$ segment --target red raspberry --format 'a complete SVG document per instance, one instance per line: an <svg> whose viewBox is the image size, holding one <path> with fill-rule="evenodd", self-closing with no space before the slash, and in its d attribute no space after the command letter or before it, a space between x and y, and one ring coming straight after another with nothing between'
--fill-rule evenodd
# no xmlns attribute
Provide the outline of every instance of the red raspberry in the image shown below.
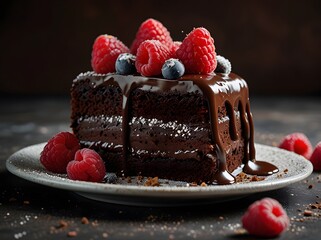
<svg viewBox="0 0 321 240"><path fill-rule="evenodd" d="M293 133L286 136L285 137L281 142L279 146L279 148L294 152L308 159L310 158L312 151L312 146L308 138L302 133Z"/></svg>
<svg viewBox="0 0 321 240"><path fill-rule="evenodd" d="M49 171L56 173L66 173L66 169L68 162L74 159L74 156L76 152L80 147L78 140L74 134L67 132L60 132L49 140L41 153L40 157L40 161L45 168Z"/></svg>
<svg viewBox="0 0 321 240"><path fill-rule="evenodd" d="M250 234L261 237L274 237L278 235L287 229L290 223L289 219L285 211L279 202L273 199L269 198L264 198L263 200L257 201L250 205L247 211L242 218L242 222L243 226Z"/></svg>
<svg viewBox="0 0 321 240"><path fill-rule="evenodd" d="M209 32L209 31L204 28L196 28L188 34L177 51L176 52L178 59L182 61L185 67L187 73L200 74L206 74L210 73L214 71L217 65L214 41Z"/></svg>
<svg viewBox="0 0 321 240"><path fill-rule="evenodd" d="M138 72L145 76L153 76L160 75L161 73L161 69L164 63L167 59L171 58L171 53L169 49L163 44L157 40L146 40L140 45L137 51L136 60L135 67L136 65L137 72Z"/></svg>
<svg viewBox="0 0 321 240"><path fill-rule="evenodd" d="M173 45L173 41L168 30L163 26L163 24L158 21L154 19L150 18L143 22L139 28L136 34L136 37L132 44L130 49L132 54L136 55L137 51L138 47L139 49L140 44L146 40L158 40L169 48Z"/></svg>
<svg viewBox="0 0 321 240"><path fill-rule="evenodd" d="M92 54L91 64L93 69L96 73L101 73L103 74L111 72L115 72L115 63L117 58L119 54L124 53L128 53L129 49L119 40L115 37L110 35L99 35L101 36L97 37L93 45Z"/></svg>
<svg viewBox="0 0 321 240"><path fill-rule="evenodd" d="M321 142L319 142L316 146L310 158L310 160L313 165L314 170L319 171L321 170Z"/></svg>
<svg viewBox="0 0 321 240"><path fill-rule="evenodd" d="M77 180L95 182L101 182L106 174L106 170L105 165L99 154L93 150L87 148L83 148L83 149L77 151L75 155L75 160L72 161L68 163L67 168L67 173L69 178L73 180Z"/></svg>
<svg viewBox="0 0 321 240"><path fill-rule="evenodd" d="M170 49L170 50L172 54L172 58L176 58L176 52L182 43L183 42L178 41L174 41Z"/></svg>

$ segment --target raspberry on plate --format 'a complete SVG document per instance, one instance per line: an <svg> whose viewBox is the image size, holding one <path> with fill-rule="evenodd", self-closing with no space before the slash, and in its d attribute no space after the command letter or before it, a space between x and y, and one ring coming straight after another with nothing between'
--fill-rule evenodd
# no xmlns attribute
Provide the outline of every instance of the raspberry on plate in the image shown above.
<svg viewBox="0 0 321 240"><path fill-rule="evenodd" d="M81 149L76 152L74 160L69 162L67 166L67 173L69 178L73 180L87 181L94 182L102 182L106 174L106 170L105 165L103 161L98 153L91 149L86 148L82 148L84 149Z"/></svg>
<svg viewBox="0 0 321 240"><path fill-rule="evenodd" d="M115 37L110 35L101 35L96 38L96 39L93 45L92 54L91 64L93 69L96 73L101 73L103 74L111 72L115 72L115 63L118 56L122 53L128 53L129 49L119 40Z"/></svg>
<svg viewBox="0 0 321 240"><path fill-rule="evenodd" d="M162 23L154 19L150 18L143 22L139 28L136 34L136 37L131 46L130 50L132 54L136 55L137 51L138 47L139 49L140 44L146 40L157 40L159 41L169 48L171 48L173 41L168 30L164 27Z"/></svg>
<svg viewBox="0 0 321 240"><path fill-rule="evenodd" d="M309 159L311 155L313 148L312 150L312 146L308 138L302 133L293 133L284 137L279 146L279 148L280 148L297 153L297 154L301 155L307 159Z"/></svg>
<svg viewBox="0 0 321 240"><path fill-rule="evenodd" d="M78 140L74 134L67 132L60 132L49 140L41 153L40 157L40 161L43 166L49 171L56 173L66 173L66 169L67 165L70 161L74 159L74 156L76 152L80 147Z"/></svg>
<svg viewBox="0 0 321 240"><path fill-rule="evenodd" d="M321 142L319 142L316 146L310 158L311 163L313 164L313 169L316 171L321 171Z"/></svg>
<svg viewBox="0 0 321 240"><path fill-rule="evenodd" d="M196 28L188 34L185 38L180 46L176 52L176 57L181 60L185 67L187 73L198 74L207 74L212 72L215 70L217 63L216 58L216 54L215 50L214 41L210 34L208 30L204 28Z"/></svg>
<svg viewBox="0 0 321 240"><path fill-rule="evenodd" d="M246 213L243 215L242 220L243 227L249 232L249 234L261 237L275 237L277 236L287 229L290 224L289 219L285 211L279 202L274 199L270 198L264 198L264 199L257 201L250 205Z"/></svg>
<svg viewBox="0 0 321 240"><path fill-rule="evenodd" d="M171 57L171 53L169 49L163 44L160 41L156 40L146 40L140 45L137 51L136 60L135 67L136 65L137 72L141 73L144 76L153 76L160 75L162 67L166 60L170 58Z"/></svg>

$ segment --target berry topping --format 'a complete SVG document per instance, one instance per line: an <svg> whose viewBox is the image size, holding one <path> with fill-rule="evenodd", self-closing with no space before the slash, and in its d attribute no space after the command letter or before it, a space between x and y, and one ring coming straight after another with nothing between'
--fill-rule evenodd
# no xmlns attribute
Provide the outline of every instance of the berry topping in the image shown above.
<svg viewBox="0 0 321 240"><path fill-rule="evenodd" d="M146 76L153 76L160 75L161 73L161 69L166 60L170 58L171 57L171 53L169 49L163 44L159 41L155 40L146 40L140 45L137 51L136 59L136 63L135 63L137 71L143 75Z"/></svg>
<svg viewBox="0 0 321 240"><path fill-rule="evenodd" d="M74 134L67 132L60 132L49 140L41 153L40 157L40 161L43 166L49 171L56 173L66 173L66 168L68 163L73 160L76 152L80 147L78 140Z"/></svg>
<svg viewBox="0 0 321 240"><path fill-rule="evenodd" d="M97 37L93 45L92 54L91 64L93 69L96 73L102 73L102 74L111 72L115 72L115 64L116 60L119 55L119 54L129 52L129 49L119 40L115 37L110 35L99 35L101 36Z"/></svg>
<svg viewBox="0 0 321 240"><path fill-rule="evenodd" d="M67 173L69 178L73 180L77 180L95 182L102 182L105 176L106 172L105 165L99 154L93 150L86 148L82 148L84 149L79 150L76 152L74 160L69 162L67 166Z"/></svg>
<svg viewBox="0 0 321 240"><path fill-rule="evenodd" d="M310 158L312 151L312 146L308 138L302 133L293 133L288 135L280 142L279 148L294 152L308 159Z"/></svg>
<svg viewBox="0 0 321 240"><path fill-rule="evenodd" d="M263 200L257 201L250 205L247 211L242 218L242 222L243 226L250 234L261 237L275 237L287 229L290 223L289 219L285 211L279 202L273 199L269 198L264 198Z"/></svg>
<svg viewBox="0 0 321 240"><path fill-rule="evenodd" d="M321 170L321 142L319 142L316 146L310 158L310 160L313 165L314 170L319 171Z"/></svg>
<svg viewBox="0 0 321 240"><path fill-rule="evenodd" d="M171 48L173 41L168 30L158 21L154 19L150 18L143 22L139 28L136 34L136 37L131 46L130 50L132 54L136 55L137 51L138 47L139 49L140 44L146 40L158 40L169 48Z"/></svg>
<svg viewBox="0 0 321 240"><path fill-rule="evenodd" d="M181 60L185 67L187 73L200 74L207 74L213 72L215 69L217 64L216 59L216 55L215 50L214 41L209 32L209 31L204 28L196 28L188 34L176 52L176 55L179 60Z"/></svg>
<svg viewBox="0 0 321 240"><path fill-rule="evenodd" d="M136 73L135 62L137 57L129 53L123 53L119 55L116 61L116 66L115 64L116 72L119 74L123 75L127 75Z"/></svg>
<svg viewBox="0 0 321 240"><path fill-rule="evenodd" d="M166 60L162 68L162 74L164 78L169 79L176 79L184 75L185 69L184 65L177 59L175 59L171 58L171 59Z"/></svg>
<svg viewBox="0 0 321 240"><path fill-rule="evenodd" d="M170 49L171 52L173 57L176 57L176 52L182 43L183 42L178 41L174 41Z"/></svg>
<svg viewBox="0 0 321 240"><path fill-rule="evenodd" d="M231 72L231 67L232 69L230 61L222 56L218 55L216 56L217 62L217 66L215 70L215 72L219 73L230 74Z"/></svg>

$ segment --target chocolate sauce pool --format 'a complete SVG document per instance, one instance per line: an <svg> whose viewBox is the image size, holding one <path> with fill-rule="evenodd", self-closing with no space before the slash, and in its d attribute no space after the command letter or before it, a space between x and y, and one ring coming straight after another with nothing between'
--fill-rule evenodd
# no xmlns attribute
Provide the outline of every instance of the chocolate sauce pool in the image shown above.
<svg viewBox="0 0 321 240"><path fill-rule="evenodd" d="M277 167L267 162L255 160L254 131L252 115L250 111L248 88L245 80L232 73L227 76L219 74L203 75L185 75L181 78L177 80L168 80L157 78L150 78L139 76L128 75L126 76L111 74L102 75L102 74L89 73L91 82L94 88L102 84L119 86L122 92L122 140L123 146L122 155L123 170L126 175L126 165L130 147L129 130L129 107L131 92L136 88L152 91L171 91L176 90L180 92L202 92L208 103L212 141L214 147L213 152L206 156L213 159L217 156L218 162L218 171L215 175L214 183L221 184L231 184L236 182L235 178L227 169L226 156L218 129L218 113L219 107L225 105L227 109L227 114L230 120L229 123L231 139L235 141L241 137L237 135L236 122L236 118L234 108L239 110L241 118L241 125L243 129L244 147L245 145L243 164L243 172L254 175L266 176L278 172ZM85 78L89 75L87 73L83 75L79 75L76 81Z"/></svg>

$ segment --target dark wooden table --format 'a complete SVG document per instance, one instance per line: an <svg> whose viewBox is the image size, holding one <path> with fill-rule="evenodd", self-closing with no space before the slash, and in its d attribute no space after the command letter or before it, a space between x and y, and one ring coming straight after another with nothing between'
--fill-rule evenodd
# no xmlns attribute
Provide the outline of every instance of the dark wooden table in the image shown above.
<svg viewBox="0 0 321 240"><path fill-rule="evenodd" d="M24 147L46 141L57 132L69 130L69 98L18 98L8 97L0 99L0 239L61 239L68 238L68 234L76 233L75 239L256 239L243 232L241 224L241 217L249 205L256 200L266 197L271 197L276 199L283 205L291 219L291 226L288 231L281 235L279 239L320 239L321 231L321 209L312 209L312 216L304 216L303 211L311 208L311 204L321 201L321 173L314 172L307 180L278 190L252 195L234 201L200 206L158 208L125 206L92 201L79 196L71 192L43 186L26 181L15 176L8 172L5 167L5 161L11 154ZM251 99L256 131L255 136L256 142L275 146L285 134L298 131L306 133L314 145L321 140L321 98L256 98ZM84 216L89 220L88 224L82 223Z"/></svg>

